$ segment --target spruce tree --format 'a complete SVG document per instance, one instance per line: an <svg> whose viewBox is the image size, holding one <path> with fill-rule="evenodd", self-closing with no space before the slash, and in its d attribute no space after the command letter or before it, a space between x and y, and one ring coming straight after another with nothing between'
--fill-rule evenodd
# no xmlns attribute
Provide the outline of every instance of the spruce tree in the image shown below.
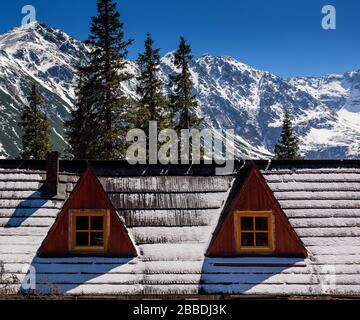
<svg viewBox="0 0 360 320"><path fill-rule="evenodd" d="M36 85L32 84L30 95L28 97L28 104L24 108L21 117L20 127L22 130L22 140L23 150L21 155L23 159L40 160L45 159L47 155L52 149L52 145L50 136L51 134L51 128L47 116L40 110L41 100L40 96L37 94Z"/></svg>
<svg viewBox="0 0 360 320"><path fill-rule="evenodd" d="M76 103L76 108L71 111L71 118L65 124L67 141L69 145L69 149L67 151L74 159L97 159L97 151L94 142L91 137L97 136L98 134L94 115L92 112L92 103L89 98L91 94L90 90L92 88L85 73L81 63L80 63L77 68Z"/></svg>
<svg viewBox="0 0 360 320"><path fill-rule="evenodd" d="M191 54L191 46L185 42L185 38L181 36L179 48L174 54L174 65L180 72L170 76L170 87L174 93L170 95L170 100L171 106L174 112L178 117L178 121L176 126L177 130L186 129L198 128L202 121L202 119L197 116L195 112L196 108L198 105L195 94L193 96L193 83L191 74L189 64L193 57Z"/></svg>
<svg viewBox="0 0 360 320"><path fill-rule="evenodd" d="M276 159L281 160L298 160L302 159L302 158L299 152L300 149L298 144L298 140L295 136L293 132L292 123L288 111L285 111L284 119L283 122L282 131L280 139L278 143L275 147L275 151Z"/></svg>
<svg viewBox="0 0 360 320"><path fill-rule="evenodd" d="M154 42L149 32L144 44L144 53L140 54L139 55L137 62L140 69L140 74L137 78L138 82L137 88L137 92L140 97L138 104L137 118L132 122L135 122L137 127L147 132L149 121L157 121L159 131L160 130L172 126L172 114L169 110L169 103L163 91L163 81L159 78L160 64L160 48L153 48Z"/></svg>
<svg viewBox="0 0 360 320"><path fill-rule="evenodd" d="M131 76L126 70L127 64L126 58L128 53L127 48L132 42L132 40L124 40L123 24L120 20L120 15L113 0L97 0L97 15L92 18L91 31L87 43L91 49L89 56L89 60L86 66L82 68L82 72L87 82L83 84L87 86L86 93L86 109L84 117L87 119L82 135L79 139L86 141L91 151L85 153L79 149L79 154L85 154L86 157L94 157L107 160L121 158L124 152L124 145L120 137L124 136L123 129L126 123L126 113L129 108L130 102L125 93L121 91L121 84L125 81L130 80ZM78 97L79 101L83 97Z"/></svg>

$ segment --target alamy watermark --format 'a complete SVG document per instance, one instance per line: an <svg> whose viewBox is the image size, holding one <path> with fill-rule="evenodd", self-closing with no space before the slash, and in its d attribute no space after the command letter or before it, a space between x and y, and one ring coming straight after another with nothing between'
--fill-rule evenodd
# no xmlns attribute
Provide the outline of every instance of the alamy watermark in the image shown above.
<svg viewBox="0 0 360 320"><path fill-rule="evenodd" d="M133 129L129 131L126 137L126 141L131 143L126 153L126 158L129 163L133 165L140 164L155 164L160 163L164 165L173 164L199 164L202 162L206 164L211 164L215 162L219 166L216 170L216 174L220 175L233 172L234 166L234 130L230 130L218 131L214 129L205 129L201 130L193 129L185 129L178 132L172 129L165 129L159 132L157 122L150 120L148 136L142 129Z"/></svg>
<svg viewBox="0 0 360 320"><path fill-rule="evenodd" d="M21 13L25 15L22 20L21 24L24 25L29 24L36 20L36 10L34 6L32 5L26 5L22 7L22 9Z"/></svg>
<svg viewBox="0 0 360 320"><path fill-rule="evenodd" d="M322 9L322 14L325 15L322 19L321 25L324 30L335 30L336 28L336 8L332 5L324 5Z"/></svg>
<svg viewBox="0 0 360 320"><path fill-rule="evenodd" d="M321 293L324 294L332 294L336 290L337 282L336 270L334 266L332 265L326 265L328 266L323 266L321 269L321 274L322 276L320 280Z"/></svg>
<svg viewBox="0 0 360 320"><path fill-rule="evenodd" d="M26 292L33 291L37 290L36 289L36 270L34 266L30 265L26 265L22 268L22 272L26 275L25 276L22 282L21 289Z"/></svg>

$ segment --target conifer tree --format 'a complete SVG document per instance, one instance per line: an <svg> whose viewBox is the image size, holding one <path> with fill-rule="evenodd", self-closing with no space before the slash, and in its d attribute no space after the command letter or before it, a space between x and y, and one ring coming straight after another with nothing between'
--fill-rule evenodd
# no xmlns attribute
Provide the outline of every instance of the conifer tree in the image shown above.
<svg viewBox="0 0 360 320"><path fill-rule="evenodd" d="M137 61L140 69L140 74L137 78L138 82L137 88L137 92L140 97L138 104L137 120L135 120L137 128L147 131L149 121L157 121L159 130L172 126L172 114L169 110L169 102L163 91L163 81L159 78L160 64L160 49L156 48L153 48L154 42L149 32L144 44L144 53L140 54Z"/></svg>
<svg viewBox="0 0 360 320"><path fill-rule="evenodd" d="M127 63L126 58L128 53L127 48L132 42L132 40L124 40L123 24L120 20L120 15L113 0L97 0L97 15L92 18L91 31L87 43L91 49L87 65L81 68L82 74L86 80L84 84L87 88L78 92L86 92L86 103L85 110L81 110L78 116L80 120L83 116L86 119L83 130L79 131L79 139L87 142L87 147L91 151L80 150L85 147L83 145L79 150L72 151L77 155L107 160L121 158L124 152L124 146L120 138L124 135L122 130L126 123L126 114L130 104L129 100L121 90L121 83L130 79L130 75L126 70ZM77 100L82 101L83 97L79 96ZM78 147L75 142L73 149ZM75 125L75 122L69 125Z"/></svg>
<svg viewBox="0 0 360 320"><path fill-rule="evenodd" d="M299 152L300 149L298 144L298 140L295 136L293 132L292 123L288 111L285 111L284 119L283 122L282 131L280 139L278 143L275 147L275 151L276 159L281 160L298 160L302 159L302 158Z"/></svg>
<svg viewBox="0 0 360 320"><path fill-rule="evenodd" d="M21 117L20 127L22 130L22 140L23 150L21 155L23 159L41 160L46 158L47 154L52 150L52 144L50 136L51 134L51 128L47 116L40 110L41 100L40 96L37 94L36 85L32 84L30 95L28 97L28 104L24 108Z"/></svg>
<svg viewBox="0 0 360 320"><path fill-rule="evenodd" d="M76 92L76 108L71 111L71 118L65 124L67 141L69 145L68 153L75 159L97 159L97 151L93 139L90 137L96 137L98 134L94 115L92 112L92 104L89 98L90 94L91 86L85 73L81 63L78 66Z"/></svg>
<svg viewBox="0 0 360 320"><path fill-rule="evenodd" d="M181 36L179 48L174 54L174 65L180 72L170 76L170 88L172 88L174 93L170 97L171 106L174 112L178 117L177 130L186 129L198 128L202 121L203 120L196 115L195 110L198 104L195 95L193 95L193 83L190 71L189 64L193 57L191 54L191 46L185 42L185 38Z"/></svg>

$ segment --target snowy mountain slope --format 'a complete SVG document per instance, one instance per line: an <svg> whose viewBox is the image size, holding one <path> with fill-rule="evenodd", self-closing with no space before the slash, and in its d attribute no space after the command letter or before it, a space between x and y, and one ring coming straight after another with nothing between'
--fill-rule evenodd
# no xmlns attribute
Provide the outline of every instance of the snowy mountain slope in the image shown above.
<svg viewBox="0 0 360 320"><path fill-rule="evenodd" d="M26 101L31 82L36 83L43 99L43 107L50 119L53 127L53 139L58 150L63 150L66 144L63 139L63 124L73 106L74 90L74 68L79 58L86 58L86 47L80 42L75 40L59 30L49 28L38 23L33 23L26 26L13 29L0 37L0 83L1 109L0 122L2 129L0 135L0 141L3 146L2 156L17 156L20 148L18 121L21 110Z"/></svg>
<svg viewBox="0 0 360 320"><path fill-rule="evenodd" d="M358 71L345 73L344 75L329 75L322 78L306 78L302 77L289 79L289 83L302 90L307 92L317 98L324 104L328 106L336 116L337 120L333 127L325 128L320 131L314 129L304 137L303 143L310 156L316 156L316 149L323 150L323 152L332 154L336 158L340 158L347 157L354 158L359 156L360 152L359 140L360 124L360 70ZM310 148L314 148L313 152Z"/></svg>
<svg viewBox="0 0 360 320"><path fill-rule="evenodd" d="M270 73L257 70L241 63L230 57L215 57L204 55L192 64L192 71L195 82L196 93L200 101L202 113L209 124L217 129L235 129L238 152L240 156L255 157L254 150L250 153L246 146L242 146L241 141L245 141L252 146L256 146L258 152L257 156L266 157L264 153L260 155L259 150L272 150L279 137L283 112L286 108L292 113L296 132L301 136L307 134L312 128L321 129L333 127L337 122L337 116L325 105L308 93L293 86L286 81ZM172 55L168 55L163 58L163 73L167 74L174 69L171 60Z"/></svg>
<svg viewBox="0 0 360 320"><path fill-rule="evenodd" d="M280 133L281 119L284 110L288 109L294 117L295 130L303 145L304 153L313 158L334 158L357 157L360 151L355 142L360 138L360 126L352 111L360 110L359 72L349 73L343 76L330 76L323 78L303 78L283 79L268 72L260 71L241 63L230 57L216 57L205 55L192 62L191 69L199 102L199 112L205 119L207 126L216 129L235 129L236 155L240 158L269 158ZM17 157L20 149L20 132L18 126L19 116L26 100L31 82L37 82L43 101L43 109L48 115L54 128L53 137L57 150L62 151L67 147L63 137L64 132L63 123L68 117L74 101L74 71L79 58L86 59L87 49L85 45L59 30L50 28L36 22L29 25L13 29L0 37L0 157ZM176 71L173 64L173 57L170 52L162 58L161 77L167 84L170 74ZM136 80L134 79L122 87L126 93L135 97ZM129 62L129 71L134 74L139 73L135 62Z"/></svg>

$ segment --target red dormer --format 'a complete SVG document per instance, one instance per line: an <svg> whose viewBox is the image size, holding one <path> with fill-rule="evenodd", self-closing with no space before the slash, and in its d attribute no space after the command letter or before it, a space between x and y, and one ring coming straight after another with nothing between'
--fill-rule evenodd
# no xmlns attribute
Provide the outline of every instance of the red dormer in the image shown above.
<svg viewBox="0 0 360 320"><path fill-rule="evenodd" d="M88 167L78 182L68 199L65 203L56 220L42 244L37 255L44 257L63 256L75 256L92 255L123 257L132 257L137 255L135 247L128 233L124 224L115 209L98 179L92 169Z"/></svg>
<svg viewBox="0 0 360 320"><path fill-rule="evenodd" d="M266 256L307 257L307 251L290 223L263 177L255 164L250 164L248 168L243 170L242 176L237 177L221 217L219 223L207 252L208 257Z"/></svg>

